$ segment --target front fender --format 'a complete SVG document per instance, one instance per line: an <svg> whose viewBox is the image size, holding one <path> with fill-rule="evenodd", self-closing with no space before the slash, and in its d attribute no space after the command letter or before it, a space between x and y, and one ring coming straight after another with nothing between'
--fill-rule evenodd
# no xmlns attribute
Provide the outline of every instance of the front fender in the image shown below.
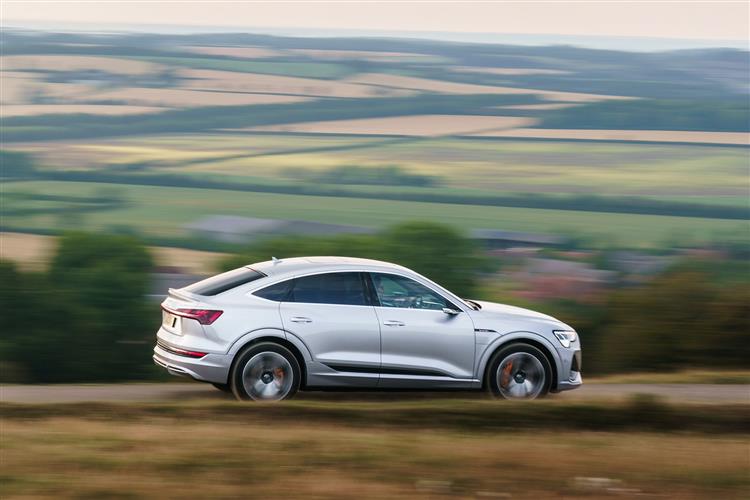
<svg viewBox="0 0 750 500"><path fill-rule="evenodd" d="M480 357L475 375L478 380L483 380L487 365L492 355L502 346L515 341L531 340L542 344L554 362L553 370L555 370L557 380L560 380L560 375L561 359L554 345L544 336L534 332L526 331L517 331L505 334L499 334L488 343L485 348Z"/></svg>

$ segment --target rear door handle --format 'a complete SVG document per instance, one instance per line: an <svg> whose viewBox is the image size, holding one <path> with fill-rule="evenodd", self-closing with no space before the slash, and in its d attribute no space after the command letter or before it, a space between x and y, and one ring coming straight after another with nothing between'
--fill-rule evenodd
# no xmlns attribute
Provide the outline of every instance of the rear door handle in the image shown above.
<svg viewBox="0 0 750 500"><path fill-rule="evenodd" d="M400 321L392 320L387 320L383 322L385 326L395 326L402 327L406 324Z"/></svg>
<svg viewBox="0 0 750 500"><path fill-rule="evenodd" d="M305 317L293 317L289 319L291 320L289 321L296 323L310 323L313 321L309 318Z"/></svg>

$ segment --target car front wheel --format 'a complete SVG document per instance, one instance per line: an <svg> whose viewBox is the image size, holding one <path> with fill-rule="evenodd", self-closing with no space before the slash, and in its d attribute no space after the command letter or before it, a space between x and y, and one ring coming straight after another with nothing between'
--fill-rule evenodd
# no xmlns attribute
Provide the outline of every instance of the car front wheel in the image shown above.
<svg viewBox="0 0 750 500"><path fill-rule="evenodd" d="M486 384L491 394L504 399L534 399L545 396L549 391L551 384L551 375L552 371L549 360L538 348L528 344L512 344L496 352L491 361L487 374Z"/></svg>
<svg viewBox="0 0 750 500"><path fill-rule="evenodd" d="M301 375L299 364L293 354L286 348L278 344L265 342L250 347L240 354L232 370L231 379L232 392L239 400L270 401L276 401L291 398L297 391L300 385Z"/></svg>

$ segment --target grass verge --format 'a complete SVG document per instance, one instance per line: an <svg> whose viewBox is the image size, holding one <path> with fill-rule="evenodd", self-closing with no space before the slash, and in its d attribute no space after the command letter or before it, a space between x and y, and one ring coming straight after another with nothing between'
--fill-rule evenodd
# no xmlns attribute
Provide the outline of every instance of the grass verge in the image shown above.
<svg viewBox="0 0 750 500"><path fill-rule="evenodd" d="M720 371L702 370L686 370L667 373L646 373L620 374L593 378L585 380L587 384L701 384L729 384L733 385L746 384L750 384L750 371L746 370L724 370Z"/></svg>
<svg viewBox="0 0 750 500"><path fill-rule="evenodd" d="M488 432L511 431L522 429L620 431L700 432L725 434L750 432L749 404L700 405L696 404L669 404L649 395L637 395L623 402L606 401L574 402L559 401L511 402L471 399L432 399L400 402L324 401L293 400L282 404L239 404L235 402L196 401L181 403L135 404L95 403L47 404L37 405L4 403L0 408L0 416L6 420L60 418L80 418L117 421L166 417L190 420L264 422L291 424L304 421L310 424L408 429L432 428L468 432Z"/></svg>
<svg viewBox="0 0 750 500"><path fill-rule="evenodd" d="M623 405L538 403L513 405L500 402L448 400L401 403L347 403L295 402L277 405L206 404L118 405L3 405L2 410L2 469L0 476L2 498L182 498L203 497L222 498L278 496L296 498L434 498L442 496L516 498L651 496L678 498L744 498L750 486L748 474L747 434L722 434L630 432L596 432L582 428L589 426L622 430L640 428L657 417L690 422L680 428L706 429L694 423L712 416L713 425L737 421L748 407L666 407L655 401L639 399ZM619 426L604 420L617 418ZM627 418L633 425L621 426Z"/></svg>

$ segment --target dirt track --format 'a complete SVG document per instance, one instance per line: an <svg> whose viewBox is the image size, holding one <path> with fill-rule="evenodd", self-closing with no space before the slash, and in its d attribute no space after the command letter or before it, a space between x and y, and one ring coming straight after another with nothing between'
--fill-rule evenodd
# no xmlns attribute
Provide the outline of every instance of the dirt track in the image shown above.
<svg viewBox="0 0 750 500"><path fill-rule="evenodd" d="M207 384L189 383L143 383L64 385L0 385L0 401L15 403L53 403L133 401L158 402L191 399L226 399L230 397ZM637 394L650 394L677 402L722 403L734 402L750 403L750 385L674 384L587 384L580 389L551 396L559 400L575 400L625 398ZM297 398L316 399L379 400L383 401L453 397L482 397L482 393L475 392L307 392L299 394Z"/></svg>

